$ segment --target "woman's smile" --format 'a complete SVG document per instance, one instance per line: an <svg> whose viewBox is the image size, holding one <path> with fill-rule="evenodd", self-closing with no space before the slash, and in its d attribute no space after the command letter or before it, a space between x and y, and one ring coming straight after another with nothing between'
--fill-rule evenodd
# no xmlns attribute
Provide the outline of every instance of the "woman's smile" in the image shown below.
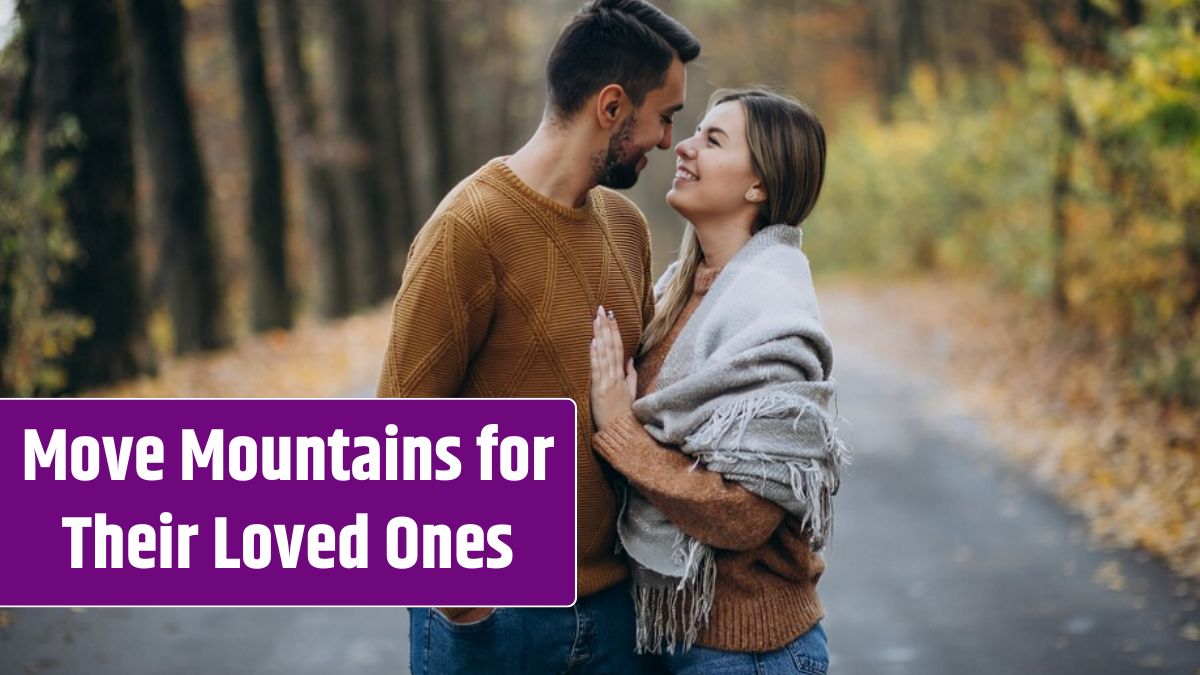
<svg viewBox="0 0 1200 675"><path fill-rule="evenodd" d="M699 180L699 176L681 164L677 165L677 169L673 181L676 184L686 182L694 182Z"/></svg>

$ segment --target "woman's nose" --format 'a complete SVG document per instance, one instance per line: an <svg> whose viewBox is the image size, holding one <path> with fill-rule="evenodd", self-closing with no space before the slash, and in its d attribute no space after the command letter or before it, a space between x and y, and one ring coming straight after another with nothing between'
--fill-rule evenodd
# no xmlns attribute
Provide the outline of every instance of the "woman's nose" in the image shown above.
<svg viewBox="0 0 1200 675"><path fill-rule="evenodd" d="M691 139L686 139L677 144L675 150L677 155L680 157L689 159L694 157L694 152L689 141Z"/></svg>

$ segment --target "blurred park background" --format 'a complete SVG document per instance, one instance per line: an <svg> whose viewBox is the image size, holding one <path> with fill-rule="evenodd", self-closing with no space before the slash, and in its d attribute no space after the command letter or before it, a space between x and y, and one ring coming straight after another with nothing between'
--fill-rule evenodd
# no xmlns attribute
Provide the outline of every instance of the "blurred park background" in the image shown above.
<svg viewBox="0 0 1200 675"><path fill-rule="evenodd" d="M810 103L830 132L828 176L804 240L833 329L891 356L890 364L935 372L988 423L990 437L1084 517L1095 538L1149 552L1183 578L1200 579L1200 1L1190 0L662 0L703 42L703 54L689 69L688 105L676 119L675 140L690 132L715 87L769 83ZM0 0L0 392L9 396L321 396L371 391L408 245L444 191L487 160L517 148L537 126L544 100L542 66L559 30L579 3L567 0ZM652 222L657 271L672 259L682 225L664 201L674 159L662 152L630 193Z"/></svg>

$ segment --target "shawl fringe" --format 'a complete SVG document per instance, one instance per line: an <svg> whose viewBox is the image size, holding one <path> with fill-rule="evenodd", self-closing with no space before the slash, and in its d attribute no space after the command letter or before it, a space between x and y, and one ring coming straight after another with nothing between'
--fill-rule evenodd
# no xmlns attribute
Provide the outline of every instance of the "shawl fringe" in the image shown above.
<svg viewBox="0 0 1200 675"><path fill-rule="evenodd" d="M781 463L787 466L792 494L797 502L806 507L799 515L804 526L813 533L812 548L819 553L831 541L833 529L832 497L840 490L842 467L849 465L849 450L837 434L836 419L811 401L798 406L793 399L777 395L767 395L737 401L718 410L687 442L696 446L727 448L726 437L733 433L732 448L698 452L698 461L733 464L750 460L763 464ZM819 426L824 443L824 458L782 458L740 450L747 428L755 419L783 417L794 414L792 429L798 432L804 418L811 415Z"/></svg>
<svg viewBox="0 0 1200 675"><path fill-rule="evenodd" d="M661 585L662 581L674 580L648 571L644 573L657 576L659 583L634 583L634 600L637 619L636 652L640 654L671 652L681 641L684 651L694 644L700 629L707 625L715 595L716 570L715 551L681 532L676 539L673 556L686 561L687 571L677 584Z"/></svg>

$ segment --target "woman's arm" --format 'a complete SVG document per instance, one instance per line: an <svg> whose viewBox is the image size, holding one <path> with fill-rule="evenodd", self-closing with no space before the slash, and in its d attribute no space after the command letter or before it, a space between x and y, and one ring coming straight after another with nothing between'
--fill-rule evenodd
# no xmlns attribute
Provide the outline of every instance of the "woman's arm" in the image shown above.
<svg viewBox="0 0 1200 675"><path fill-rule="evenodd" d="M600 307L593 321L594 336L591 351L591 409L598 431L593 437L593 448L684 532L709 545L726 550L749 550L764 544L784 519L784 509L750 492L738 484L726 481L721 475L698 466L677 450L657 443L633 417L632 406L637 377L631 360L625 360L615 321Z"/></svg>
<svg viewBox="0 0 1200 675"><path fill-rule="evenodd" d="M719 473L709 471L673 448L657 443L636 420L630 410L614 418L593 437L593 448L676 525L689 535L715 548L741 551L754 549L765 543L782 522L786 514L780 506L747 490L739 484L725 480Z"/></svg>

